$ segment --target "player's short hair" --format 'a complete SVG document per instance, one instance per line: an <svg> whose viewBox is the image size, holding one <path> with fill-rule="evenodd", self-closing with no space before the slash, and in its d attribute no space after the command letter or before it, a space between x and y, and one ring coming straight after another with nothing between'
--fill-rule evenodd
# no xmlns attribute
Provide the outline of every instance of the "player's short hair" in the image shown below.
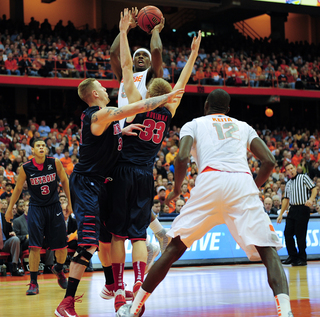
<svg viewBox="0 0 320 317"><path fill-rule="evenodd" d="M35 144L35 143L40 141L45 143L45 141L41 138L35 138L32 143L31 146L33 149Z"/></svg>
<svg viewBox="0 0 320 317"><path fill-rule="evenodd" d="M88 102L88 100L94 87L93 85L96 80L97 79L91 78L87 78L80 83L78 87L78 94L81 99L85 102Z"/></svg>
<svg viewBox="0 0 320 317"><path fill-rule="evenodd" d="M172 88L170 84L168 82L161 78L153 78L151 82L148 89L150 97L160 96L168 93L172 92Z"/></svg>
<svg viewBox="0 0 320 317"><path fill-rule="evenodd" d="M214 110L215 112L226 113L228 109L230 102L231 99L230 96L225 90L221 89L215 89L217 90L213 90L208 96L206 101L208 102L210 109L210 110Z"/></svg>

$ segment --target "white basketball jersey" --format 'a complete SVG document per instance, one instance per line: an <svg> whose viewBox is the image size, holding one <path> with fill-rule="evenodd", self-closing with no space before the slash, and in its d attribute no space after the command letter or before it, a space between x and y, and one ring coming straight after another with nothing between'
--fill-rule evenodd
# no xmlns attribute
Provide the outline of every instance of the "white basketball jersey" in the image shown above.
<svg viewBox="0 0 320 317"><path fill-rule="evenodd" d="M147 77L148 69L142 72L137 72L133 74L134 82L143 99L145 99L147 91L146 82ZM128 104L129 103L124 89L123 78L122 78L119 89L118 98L118 108L120 108ZM126 119L122 119L121 121L120 119L120 125L122 129L124 124L125 120Z"/></svg>
<svg viewBox="0 0 320 317"><path fill-rule="evenodd" d="M180 134L180 138L187 135L191 136L194 140L191 153L196 162L200 172L208 166L222 171L237 172L246 172L251 173L247 162L247 148L250 149L250 145L253 139L258 136L255 130L246 123L222 114L215 114L201 117L185 124L182 128Z"/></svg>

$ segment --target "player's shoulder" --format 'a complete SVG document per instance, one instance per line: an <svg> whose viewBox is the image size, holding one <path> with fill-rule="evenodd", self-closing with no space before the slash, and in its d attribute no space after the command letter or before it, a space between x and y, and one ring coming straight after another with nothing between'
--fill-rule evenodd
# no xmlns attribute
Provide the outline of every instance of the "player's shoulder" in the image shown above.
<svg viewBox="0 0 320 317"><path fill-rule="evenodd" d="M83 111L83 115L88 116L89 116L96 112L100 110L100 107L98 106L91 106L93 107L89 107Z"/></svg>
<svg viewBox="0 0 320 317"><path fill-rule="evenodd" d="M21 165L25 168L30 166L33 165L33 161L32 160L34 159L29 159L29 160Z"/></svg>

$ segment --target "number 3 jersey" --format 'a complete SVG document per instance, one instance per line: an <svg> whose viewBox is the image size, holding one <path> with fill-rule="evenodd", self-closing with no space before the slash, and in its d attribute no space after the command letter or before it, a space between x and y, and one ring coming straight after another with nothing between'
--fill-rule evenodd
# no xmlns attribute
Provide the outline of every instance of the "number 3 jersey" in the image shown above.
<svg viewBox="0 0 320 317"><path fill-rule="evenodd" d="M128 163L140 166L144 166L152 168L157 154L160 149L163 140L167 133L172 117L171 111L164 107L159 107L152 111L136 115L134 120L129 123L125 122L125 126L136 123L140 123L144 125L143 131L138 131L138 136L123 136L123 143L124 145L120 155L119 163Z"/></svg>
<svg viewBox="0 0 320 317"><path fill-rule="evenodd" d="M34 158L26 162L23 166L25 172L27 177L28 190L31 196L29 204L36 206L47 206L59 202L58 190L57 173L55 162L55 158L50 157L46 157L43 164L37 164Z"/></svg>
<svg viewBox="0 0 320 317"><path fill-rule="evenodd" d="M250 147L252 140L258 136L255 130L246 123L221 114L214 114L201 117L185 124L180 131L180 139L188 135L193 138L193 143L191 153L196 162L200 172L208 166L218 170L230 172L244 172L251 173L247 161L247 151Z"/></svg>

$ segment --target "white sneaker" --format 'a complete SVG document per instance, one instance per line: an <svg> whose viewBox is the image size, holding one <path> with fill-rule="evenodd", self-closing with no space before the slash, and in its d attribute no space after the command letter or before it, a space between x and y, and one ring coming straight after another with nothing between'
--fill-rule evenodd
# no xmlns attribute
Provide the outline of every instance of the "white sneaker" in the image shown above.
<svg viewBox="0 0 320 317"><path fill-rule="evenodd" d="M169 237L165 234L170 230L168 229L163 228L163 229L156 233L155 236L157 239L160 245L161 255L164 252L167 246L171 241L171 237Z"/></svg>
<svg viewBox="0 0 320 317"><path fill-rule="evenodd" d="M146 265L145 274L147 274L150 270L154 262L155 258L159 255L160 251L160 247L156 244L149 243L147 246L148 256Z"/></svg>
<svg viewBox="0 0 320 317"><path fill-rule="evenodd" d="M109 300L114 298L115 297L114 290L114 284L110 285L104 285L104 286L101 291L99 295L104 299ZM133 299L133 295L131 291L125 290L125 297L126 301L132 301ZM125 285L126 287L126 284Z"/></svg>

